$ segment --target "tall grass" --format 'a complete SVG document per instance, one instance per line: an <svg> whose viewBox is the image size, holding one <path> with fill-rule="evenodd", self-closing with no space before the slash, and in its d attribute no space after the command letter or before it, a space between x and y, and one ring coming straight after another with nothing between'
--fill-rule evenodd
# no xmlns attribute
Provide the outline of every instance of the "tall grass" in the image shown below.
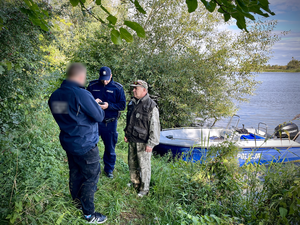
<svg viewBox="0 0 300 225"><path fill-rule="evenodd" d="M174 160L169 156L162 157L152 156L152 174L150 194L142 199L138 198L136 191L126 185L129 181L129 174L127 162L127 145L123 140L124 119L120 119L119 128L119 141L117 145L117 159L114 179L109 179L101 174L95 198L96 209L109 217L107 224L245 224L299 224L300 218L299 212L300 196L300 168L293 164L276 164L269 166L256 166L250 165L240 168L236 166L236 160L234 156L238 150L234 145L222 145L211 150L211 155L215 152L222 153L203 164L197 163L189 163L182 160ZM44 103L33 115L27 118L23 126L0 136L1 153L0 170L0 224L83 224L82 214L72 203L68 188L68 173L67 158L65 152L61 149L58 138L58 128L48 110ZM99 147L101 156L104 148L101 141Z"/></svg>

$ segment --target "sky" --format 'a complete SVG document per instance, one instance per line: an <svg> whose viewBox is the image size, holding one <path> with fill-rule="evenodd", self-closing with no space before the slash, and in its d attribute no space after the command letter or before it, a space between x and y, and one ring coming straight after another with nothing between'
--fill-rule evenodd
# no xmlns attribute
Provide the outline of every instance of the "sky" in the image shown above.
<svg viewBox="0 0 300 225"><path fill-rule="evenodd" d="M286 65L293 57L298 60L300 60L300 0L269 0L270 4L270 9L277 15L271 16L267 19L277 20L278 23L274 30L274 33L279 34L284 31L290 31L287 35L281 37L281 40L274 45L272 49L273 51L273 57L269 60L268 64L275 65ZM235 25L230 25L229 29L237 31L239 29Z"/></svg>
<svg viewBox="0 0 300 225"><path fill-rule="evenodd" d="M286 65L293 57L298 60L300 60L300 0L269 0L270 4L270 9L277 15L270 17L278 21L278 23L274 31L274 32L279 33L283 31L289 31L289 33L283 37L282 37L281 41L278 42L273 46L274 56L269 62L269 64L274 65L278 64L279 65Z"/></svg>

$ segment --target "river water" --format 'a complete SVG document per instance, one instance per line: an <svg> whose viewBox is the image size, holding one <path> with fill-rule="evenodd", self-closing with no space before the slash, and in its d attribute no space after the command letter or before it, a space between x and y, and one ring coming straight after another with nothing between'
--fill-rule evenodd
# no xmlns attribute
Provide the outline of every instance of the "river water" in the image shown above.
<svg viewBox="0 0 300 225"><path fill-rule="evenodd" d="M258 85L254 96L249 97L250 101L241 103L238 105L239 109L236 114L240 116L241 120L240 119L239 128L245 123L245 127L252 127L257 128L259 122L265 122L268 126L268 133L273 133L275 127L281 123L291 121L296 115L300 114L300 73L294 73L268 72L257 75L256 80L263 82ZM216 123L215 127L226 127L226 126L230 118L225 118ZM300 120L292 121L297 124L300 129ZM235 124L233 119L233 124Z"/></svg>

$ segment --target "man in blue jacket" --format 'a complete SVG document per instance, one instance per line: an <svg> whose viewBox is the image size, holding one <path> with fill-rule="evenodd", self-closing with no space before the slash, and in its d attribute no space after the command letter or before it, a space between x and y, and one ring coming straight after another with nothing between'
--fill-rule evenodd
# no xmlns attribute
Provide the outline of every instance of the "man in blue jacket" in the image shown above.
<svg viewBox="0 0 300 225"><path fill-rule="evenodd" d="M100 172L99 151L97 145L99 140L98 131L98 123L102 122L104 118L104 112L89 92L84 89L86 78L86 68L81 64L75 63L70 65L67 71L67 79L63 81L60 88L55 91L51 96L48 103L54 118L60 129L60 143L67 154L69 167L69 185L71 194L74 201L78 204L78 208L82 208L85 219L89 222L98 224L103 223L108 219L105 216L95 211L94 202L94 194L97 189L97 183L99 179Z"/></svg>
<svg viewBox="0 0 300 225"><path fill-rule="evenodd" d="M122 85L112 80L112 74L110 68L106 67L102 67L100 70L100 75L98 80L94 80L89 83L87 90L91 92L95 99L102 102L100 106L105 112L105 119L101 122L99 122L99 136L101 136L105 146L105 150L103 158L104 164L104 170L106 174L109 178L113 178L113 172L115 165L116 159L115 146L118 140L117 123L120 111L124 110L126 106L126 100L124 91Z"/></svg>

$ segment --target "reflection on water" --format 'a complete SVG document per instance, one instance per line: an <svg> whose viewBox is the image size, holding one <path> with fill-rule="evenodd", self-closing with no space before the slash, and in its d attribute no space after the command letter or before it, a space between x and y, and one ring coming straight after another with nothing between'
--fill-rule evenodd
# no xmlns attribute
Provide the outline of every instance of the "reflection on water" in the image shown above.
<svg viewBox="0 0 300 225"><path fill-rule="evenodd" d="M250 96L250 102L246 103L239 103L239 111L236 113L241 117L240 128L244 123L246 127L253 127L257 128L258 122L265 122L268 126L268 133L273 133L275 127L281 123L290 121L298 114L300 114L300 73L261 73L256 79L262 82L257 89L254 96ZM226 118L217 122L215 126L218 127L225 127L230 119ZM300 129L300 120L292 121L298 125Z"/></svg>

